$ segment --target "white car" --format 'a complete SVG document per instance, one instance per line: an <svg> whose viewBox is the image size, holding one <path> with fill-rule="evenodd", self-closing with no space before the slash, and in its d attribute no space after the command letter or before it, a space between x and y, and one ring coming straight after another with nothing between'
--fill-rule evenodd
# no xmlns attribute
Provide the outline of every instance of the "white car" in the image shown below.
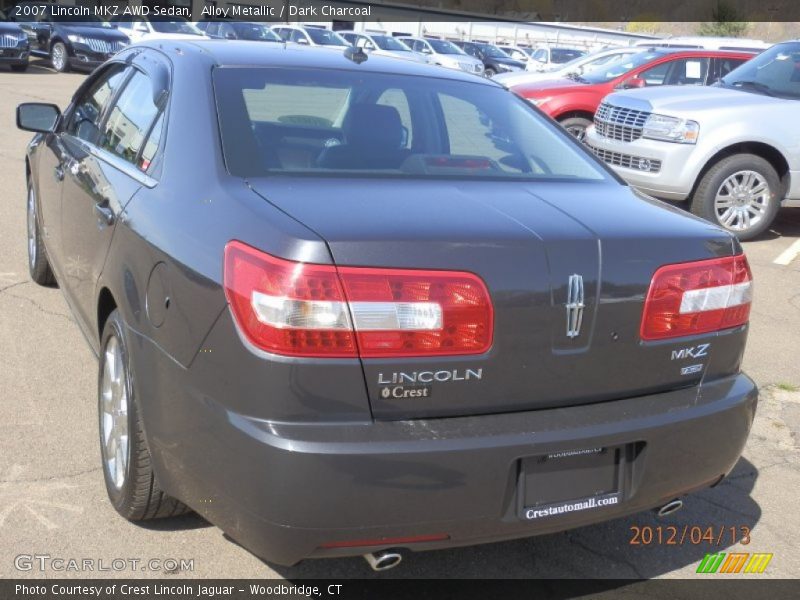
<svg viewBox="0 0 800 600"><path fill-rule="evenodd" d="M563 64L585 55L585 51L573 48L559 47L541 47L534 50L531 55L532 60L527 61L526 70L531 71L550 71L558 69Z"/></svg>
<svg viewBox="0 0 800 600"><path fill-rule="evenodd" d="M343 49L351 45L336 32L322 27L287 25L277 25L272 27L272 30L287 42L308 46L340 47Z"/></svg>
<svg viewBox="0 0 800 600"><path fill-rule="evenodd" d="M425 56L419 53L413 51L406 45L393 36L381 33L355 32L340 32L341 37L354 46L364 49L368 53L410 60L417 62L425 63L429 62Z"/></svg>
<svg viewBox="0 0 800 600"><path fill-rule="evenodd" d="M642 48L630 47L620 47L604 49L575 59L552 71L533 72L529 71L497 74L493 79L507 87L549 79L568 77L572 74L580 75L591 72L614 61L640 52Z"/></svg>
<svg viewBox="0 0 800 600"><path fill-rule="evenodd" d="M110 21L112 25L130 38L131 42L159 39L208 39L206 35L193 24L179 17L171 17L167 19L156 19L144 17L127 16L112 17Z"/></svg>
<svg viewBox="0 0 800 600"><path fill-rule="evenodd" d="M431 63L448 68L460 70L479 75L484 75L484 65L482 61L469 55L450 41L438 39L405 36L398 38L414 51L428 57Z"/></svg>

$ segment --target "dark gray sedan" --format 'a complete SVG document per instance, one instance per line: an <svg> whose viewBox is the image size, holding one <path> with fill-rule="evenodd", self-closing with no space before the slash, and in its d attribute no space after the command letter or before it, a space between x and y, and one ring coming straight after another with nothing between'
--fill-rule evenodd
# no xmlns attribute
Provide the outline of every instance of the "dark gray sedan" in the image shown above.
<svg viewBox="0 0 800 600"><path fill-rule="evenodd" d="M546 116L497 84L468 74L379 56L258 43L161 41L127 48L86 79L62 114L54 105L25 104L18 107L18 126L36 132L25 157L30 271L35 282L59 285L98 360L98 402L103 471L111 503L130 520L170 517L192 508L260 557L287 565L309 557L364 554L376 570L396 566L403 551L444 548L564 530L653 508L665 515L681 506L680 496L721 482L740 457L756 409L757 389L740 370L751 300L751 274L736 238L712 225L635 194Z"/></svg>

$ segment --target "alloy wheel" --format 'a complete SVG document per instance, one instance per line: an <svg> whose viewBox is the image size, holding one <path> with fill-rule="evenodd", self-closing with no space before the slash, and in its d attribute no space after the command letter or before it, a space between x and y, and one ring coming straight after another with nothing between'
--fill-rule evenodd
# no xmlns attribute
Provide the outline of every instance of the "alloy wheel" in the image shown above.
<svg viewBox="0 0 800 600"><path fill-rule="evenodd" d="M716 217L719 223L728 229L734 231L745 231L757 225L765 217L771 198L771 192L768 182L760 173L750 170L743 170L732 174L723 181L716 194L714 202L714 209Z"/></svg>
<svg viewBox="0 0 800 600"><path fill-rule="evenodd" d="M585 138L586 134L586 128L578 125L569 126L564 129L580 141L583 142Z"/></svg>
<svg viewBox="0 0 800 600"><path fill-rule="evenodd" d="M57 71L61 71L64 69L66 58L65 50L62 44L56 44L52 49L52 62L53 66Z"/></svg>
<svg viewBox="0 0 800 600"><path fill-rule="evenodd" d="M126 368L121 345L116 335L112 335L106 343L100 392L101 396L101 436L104 465L109 479L118 491L123 486L128 468L129 456L128 405L128 385Z"/></svg>

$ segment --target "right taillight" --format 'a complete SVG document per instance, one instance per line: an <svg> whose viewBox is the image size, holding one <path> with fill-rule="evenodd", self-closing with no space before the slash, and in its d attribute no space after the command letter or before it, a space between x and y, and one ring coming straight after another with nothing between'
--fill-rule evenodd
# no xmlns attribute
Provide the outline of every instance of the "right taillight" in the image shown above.
<svg viewBox="0 0 800 600"><path fill-rule="evenodd" d="M225 248L224 279L225 292L238 327L252 344L265 351L288 356L324 357L403 357L477 354L485 352L491 347L493 331L493 312L488 290L480 278L468 272L332 266L294 262L273 256L237 241L230 241Z"/></svg>
<svg viewBox="0 0 800 600"><path fill-rule="evenodd" d="M654 273L645 303L640 333L642 340L657 340L706 333L743 325L748 321L752 296L752 275L744 254L736 256L663 266Z"/></svg>

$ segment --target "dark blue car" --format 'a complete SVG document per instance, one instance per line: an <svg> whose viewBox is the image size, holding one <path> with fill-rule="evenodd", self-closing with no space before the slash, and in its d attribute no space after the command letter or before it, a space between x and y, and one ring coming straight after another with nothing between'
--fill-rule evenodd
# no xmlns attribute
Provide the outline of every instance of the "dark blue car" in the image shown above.
<svg viewBox="0 0 800 600"><path fill-rule="evenodd" d="M92 70L107 60L120 50L129 44L129 38L106 22L98 20L90 14L76 14L72 5L67 11L60 5L25 3L25 13L13 17L27 34L30 44L30 55L49 59L54 69L60 72L65 72L71 69L82 70ZM15 8L11 8L11 15L15 15Z"/></svg>
<svg viewBox="0 0 800 600"><path fill-rule="evenodd" d="M0 65L5 64L9 65L13 71L22 72L27 70L29 61L30 47L27 34L15 23L9 20L5 13L0 10Z"/></svg>

